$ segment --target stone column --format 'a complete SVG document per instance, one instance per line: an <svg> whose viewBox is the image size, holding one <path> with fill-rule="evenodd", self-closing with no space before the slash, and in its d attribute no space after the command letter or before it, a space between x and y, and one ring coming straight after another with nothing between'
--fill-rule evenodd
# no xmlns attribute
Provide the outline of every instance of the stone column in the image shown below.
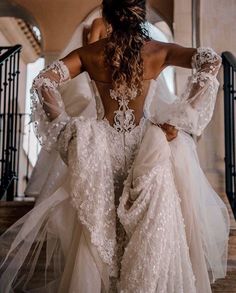
<svg viewBox="0 0 236 293"><path fill-rule="evenodd" d="M175 1L174 10L174 42L180 45L188 47L192 47L192 1L190 0L177 0ZM187 78L191 73L190 69L185 69L176 67L176 94L180 94L186 82Z"/></svg>
<svg viewBox="0 0 236 293"><path fill-rule="evenodd" d="M211 47L220 54L224 51L230 51L234 54L236 54L236 48L235 37L236 33L235 18L236 4L235 0L227 0L227 4L222 0L201 0L200 11L200 42L201 46L209 46ZM209 125L202 136L198 141L198 151L202 167L209 180L217 192L224 192L224 186L224 127L223 92L223 69L221 68L218 78L220 82L220 86L213 118Z"/></svg>

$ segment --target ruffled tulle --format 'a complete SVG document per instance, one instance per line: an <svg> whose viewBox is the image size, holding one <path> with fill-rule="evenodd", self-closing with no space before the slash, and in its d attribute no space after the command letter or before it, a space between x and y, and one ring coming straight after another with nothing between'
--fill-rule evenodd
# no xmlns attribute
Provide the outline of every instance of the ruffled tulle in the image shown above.
<svg viewBox="0 0 236 293"><path fill-rule="evenodd" d="M54 172L54 186L48 185L44 192L49 195L38 202L34 209L10 228L0 239L1 246L7 256L1 267L2 273L0 283L1 292L13 292L17 288L21 288L22 292L72 292L76 290L80 292L101 292L102 288L107 292L109 287L109 270L94 242L90 236L90 232L79 219L78 208L75 203L71 206L71 188L69 183L71 176L62 168L61 178ZM208 183L199 165L193 140L189 135L179 131L178 138L169 144L163 141L163 146L159 147L160 141L157 126L154 126L154 134L143 139L141 146L130 172L121 200L120 210L126 199L127 189L131 183L131 193L141 192L142 196L135 196L137 203L137 209L133 209L133 221L129 214L120 214L121 220L126 228L129 235L135 235L137 221L140 211L139 202L144 201L147 205L151 201L148 213L142 210L139 227L143 221L142 218L148 215L158 216L158 204L154 202L149 193L156 176L164 179L155 181L158 195L165 194L166 202L179 209L176 197L180 198L181 210L184 219L187 244L189 246L190 258L192 268L187 270L190 274L192 269L196 280L197 292L209 292L209 286L208 271L211 282L226 275L226 268L229 227L228 213L225 205ZM77 121L78 130L81 134L79 146L85 140L84 135L88 144L83 146L87 149L93 148L97 158L103 160L109 153L97 152L98 144L92 141L106 141L100 139L102 135L112 130L112 138L115 134L111 127L107 128L105 123L96 122L94 119L85 121L80 119ZM91 178L98 180L89 187L89 183L79 191L84 193L81 199L86 200L86 196L93 193L86 193L86 191L97 187L97 182L106 182L106 171L94 173L97 169L88 168ZM76 139L70 146L74 151L70 153L70 160L81 162L82 147L79 154L76 148ZM180 284L171 277L167 277L161 284L175 284L176 288L182 288ZM128 290L125 284L129 277L123 273L120 286ZM159 242L155 247L155 242L151 241L156 256L162 253L158 250ZM185 253L184 239L178 241L183 250L181 254ZM91 218L90 224L99 228L99 221L95 221ZM124 257L123 262L123 268L128 268L129 261L126 262ZM175 235L169 230L166 241ZM137 238L134 242L130 242L129 247L133 245L139 246ZM90 282L91 275L95 276L96 284ZM145 157L152 158L163 158L153 160L145 161ZM79 172L78 176L84 180L83 173ZM170 160L165 155L164 148L169 154ZM156 141L154 140L155 128L157 133ZM186 262L182 264L186 271L187 257ZM170 267L166 266L166 272L167 276ZM83 126L91 132L83 131ZM148 258L143 251L143 259ZM144 288L148 288L147 283L143 283ZM160 277L164 271L160 268ZM169 223L166 228L171 229ZM104 145L105 150L110 148ZM176 252L176 246L172 250ZM178 260L184 261L184 257ZM145 156L141 155L144 150ZM76 197L72 200L77 202ZM167 204L165 208L169 211ZM172 164L172 172L170 168ZM179 219L180 215L175 219ZM41 279L37 279L39 275ZM190 292L194 292L192 288Z"/></svg>
<svg viewBox="0 0 236 293"><path fill-rule="evenodd" d="M206 262L210 280L212 282L219 278L224 278L227 270L228 244L230 223L228 211L226 205L219 196L213 189L207 180L200 166L196 150L196 146L192 138L187 134L183 132L179 132L178 137L170 143L172 154L176 186L181 198L181 206L183 215L185 219L185 224L186 234L192 258L192 263L197 271L200 266L200 262ZM203 254L199 253L199 242L203 247Z"/></svg>

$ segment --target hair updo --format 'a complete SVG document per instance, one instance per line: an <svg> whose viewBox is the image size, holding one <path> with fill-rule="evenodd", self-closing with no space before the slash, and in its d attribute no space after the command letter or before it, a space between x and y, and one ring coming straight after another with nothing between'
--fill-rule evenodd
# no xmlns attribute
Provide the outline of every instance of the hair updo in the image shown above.
<svg viewBox="0 0 236 293"><path fill-rule="evenodd" d="M105 50L106 63L111 68L113 87L118 93L131 97L140 94L142 90L143 70L143 61L141 55L141 49L147 39L149 39L147 30L145 28L144 24L146 20L146 13L145 0L103 0L103 15L105 19L112 27L112 31L109 37Z"/></svg>

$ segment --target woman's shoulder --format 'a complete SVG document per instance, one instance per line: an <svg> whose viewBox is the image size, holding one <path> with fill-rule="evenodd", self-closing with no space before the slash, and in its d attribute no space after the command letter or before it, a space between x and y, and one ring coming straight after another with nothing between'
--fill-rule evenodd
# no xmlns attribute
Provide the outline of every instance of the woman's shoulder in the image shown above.
<svg viewBox="0 0 236 293"><path fill-rule="evenodd" d="M156 72L159 72L163 63L164 63L166 56L166 52L165 43L153 40L146 41L142 49L142 58L143 58L146 69L145 71L152 71L154 72L150 75L156 75ZM147 74L148 76L151 74Z"/></svg>
<svg viewBox="0 0 236 293"><path fill-rule="evenodd" d="M168 43L155 40L151 39L146 41L143 47L143 48L144 53L145 51L153 53L161 53L159 52L164 51L168 50L168 49L172 44L173 43Z"/></svg>

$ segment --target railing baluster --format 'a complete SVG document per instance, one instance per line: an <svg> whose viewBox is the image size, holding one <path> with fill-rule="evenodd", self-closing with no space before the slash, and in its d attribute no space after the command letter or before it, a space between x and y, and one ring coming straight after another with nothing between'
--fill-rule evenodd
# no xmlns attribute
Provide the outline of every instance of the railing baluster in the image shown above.
<svg viewBox="0 0 236 293"><path fill-rule="evenodd" d="M225 131L225 182L226 192L231 206L236 219L236 168L235 163L236 165L235 138L235 95L236 87L235 89L236 62L236 58L229 52L223 52L222 56L224 68L224 109Z"/></svg>
<svg viewBox="0 0 236 293"><path fill-rule="evenodd" d="M19 165L19 159L20 147L19 143L21 140L17 138L18 116L18 100L19 78L20 52L22 47L20 44L12 47L1 47L0 50L0 118L0 168L1 175L0 190L0 198L4 197L8 200L12 200L17 194L17 180Z"/></svg>
<svg viewBox="0 0 236 293"><path fill-rule="evenodd" d="M12 80L11 76L12 72L12 54L9 59L10 59L9 65L8 76L8 93L7 116L7 126L6 145L6 157L5 162L6 162L5 166L6 170L6 182L8 182L12 176L11 163L11 151L12 153L11 146L11 137L12 133L11 128L11 116L12 112L11 110L12 86ZM8 198L12 196L11 193L12 190L10 188L10 192L7 191L7 196Z"/></svg>
<svg viewBox="0 0 236 293"><path fill-rule="evenodd" d="M15 135L16 130L15 127L15 121L17 118L15 111L15 101L17 94L15 85L16 81L16 54L14 54L13 63L13 71L12 76L13 80L12 99L12 149L13 153L12 156L12 169L15 173L15 154L17 150L16 146ZM16 190L15 189L14 192L14 196L16 192ZM14 174L15 177L18 174Z"/></svg>
<svg viewBox="0 0 236 293"><path fill-rule="evenodd" d="M8 87L7 79L7 75L8 61L7 59L4 65L5 69L4 80L3 87L4 85L3 96L4 97L3 104L4 102L3 109L3 138L2 155L2 172L1 176L3 181L3 185L5 184L6 176L6 172L5 168L6 168L5 160L6 154L5 156L6 150L6 138L7 134L6 123L6 116L7 108L6 110L7 104L7 99L6 101L7 93L7 85Z"/></svg>
<svg viewBox="0 0 236 293"><path fill-rule="evenodd" d="M22 128L22 115L23 114L19 113L19 124L18 139L18 149L19 151L20 149L21 144ZM16 173L19 174L20 160L20 153L18 150L17 154L17 160ZM17 191L18 189L19 181L17 177L16 186Z"/></svg>
<svg viewBox="0 0 236 293"><path fill-rule="evenodd" d="M2 94L3 90L2 83L2 76L3 68L3 64L0 64L0 174L2 175L2 170L1 155L1 150L3 146L2 147L3 139L3 130L2 132L3 124L3 118L2 114L3 102L4 96ZM2 183L2 176L1 177L0 186ZM1 55L1 50L0 53Z"/></svg>

